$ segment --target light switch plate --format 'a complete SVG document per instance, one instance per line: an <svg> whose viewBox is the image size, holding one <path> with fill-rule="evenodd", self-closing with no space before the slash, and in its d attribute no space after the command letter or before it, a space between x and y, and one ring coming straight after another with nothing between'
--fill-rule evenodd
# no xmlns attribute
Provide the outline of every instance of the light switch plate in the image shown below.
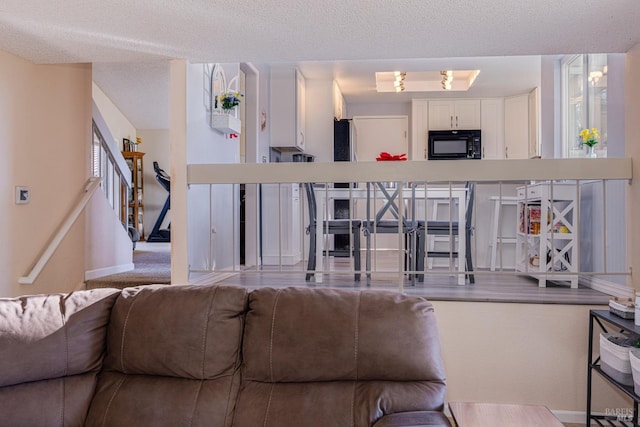
<svg viewBox="0 0 640 427"><path fill-rule="evenodd" d="M29 203L30 197L30 192L28 187L16 186L15 189L15 203L18 204L25 204Z"/></svg>

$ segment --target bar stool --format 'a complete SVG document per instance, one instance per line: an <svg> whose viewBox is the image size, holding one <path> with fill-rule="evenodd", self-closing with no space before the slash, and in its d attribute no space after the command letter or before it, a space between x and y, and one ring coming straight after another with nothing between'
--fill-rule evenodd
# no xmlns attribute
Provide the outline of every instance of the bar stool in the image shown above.
<svg viewBox="0 0 640 427"><path fill-rule="evenodd" d="M452 214L450 202L448 199L434 199L432 207L432 213L431 220L449 220L449 215L445 218L438 218L438 214L441 205L448 208L450 216ZM449 243L450 239L449 235L428 235L428 251L431 252L435 251L436 247L436 242L444 242ZM428 258L427 263L427 268L432 270L433 266L434 258Z"/></svg>
<svg viewBox="0 0 640 427"><path fill-rule="evenodd" d="M493 202L492 213L492 220L490 230L490 241L489 245L491 250L491 259L490 270L495 272L497 259L497 249L498 245L509 244L516 244L516 236L510 236L506 237L502 236L499 243L498 231L502 220L502 211L505 206L517 206L517 197L513 196L493 196L489 198Z"/></svg>

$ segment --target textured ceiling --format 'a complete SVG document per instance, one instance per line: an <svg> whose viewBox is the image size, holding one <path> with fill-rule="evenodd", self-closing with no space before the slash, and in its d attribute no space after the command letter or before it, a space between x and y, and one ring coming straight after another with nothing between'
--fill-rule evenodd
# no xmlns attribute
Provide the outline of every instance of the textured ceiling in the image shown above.
<svg viewBox="0 0 640 427"><path fill-rule="evenodd" d="M105 81L114 79L106 73L123 67L106 63L132 62L146 63L174 58L185 58L195 62L252 62L256 63L326 61L338 64L351 60L393 60L423 58L450 58L579 53L623 53L640 42L640 1L550 0L521 1L505 0L454 0L447 2L428 0L352 0L346 1L278 0L263 2L252 0L134 0L3 0L0 4L0 49L37 63L93 62L102 82L95 81L112 97ZM148 77L127 76L137 87L150 85L166 71L166 65L138 64ZM141 128L147 127L133 119L134 126ZM130 97L144 98L129 90Z"/></svg>
<svg viewBox="0 0 640 427"><path fill-rule="evenodd" d="M193 61L230 62L259 62L357 59L415 58L608 52L625 52L640 40L640 2L636 0L597 1L591 0L547 0L525 1L501 0L454 0L447 2L428 0L324 0L283 0L259 2L252 0L132 0L3 0L0 6L0 48L37 63L82 62L146 60L154 58L187 58Z"/></svg>

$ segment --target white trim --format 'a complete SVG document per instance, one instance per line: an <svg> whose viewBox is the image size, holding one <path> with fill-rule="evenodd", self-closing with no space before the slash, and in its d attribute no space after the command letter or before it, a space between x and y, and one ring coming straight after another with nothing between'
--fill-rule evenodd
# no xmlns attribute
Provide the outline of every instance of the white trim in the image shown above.
<svg viewBox="0 0 640 427"><path fill-rule="evenodd" d="M123 264L107 267L86 271L84 276L85 280L91 280L106 276L125 272L130 271L134 269L134 263L126 263L128 264Z"/></svg>
<svg viewBox="0 0 640 427"><path fill-rule="evenodd" d="M625 297L634 298L634 290L625 285L616 283L596 277L590 276L583 276L580 280L581 284L590 288L597 291L610 295L618 297Z"/></svg>
<svg viewBox="0 0 640 427"><path fill-rule="evenodd" d="M508 161L500 160L458 160L383 162L274 163L254 164L187 164L187 184L291 183L308 182L334 182L441 181L503 181L615 179L632 180L632 158L602 158L596 159L513 159Z"/></svg>
<svg viewBox="0 0 640 427"><path fill-rule="evenodd" d="M262 255L262 265L295 265L302 260L301 256L289 255L282 255L281 257L277 255Z"/></svg>
<svg viewBox="0 0 640 427"><path fill-rule="evenodd" d="M577 424L584 425L586 418L586 412L577 411L555 410L551 410L554 416L561 422L565 424Z"/></svg>
<svg viewBox="0 0 640 427"><path fill-rule="evenodd" d="M580 411L556 410L551 410L552 414L563 424L575 424L584 425L586 418L586 412ZM452 415L449 408L448 403L445 407L444 414L452 420ZM591 425L596 425L593 421Z"/></svg>

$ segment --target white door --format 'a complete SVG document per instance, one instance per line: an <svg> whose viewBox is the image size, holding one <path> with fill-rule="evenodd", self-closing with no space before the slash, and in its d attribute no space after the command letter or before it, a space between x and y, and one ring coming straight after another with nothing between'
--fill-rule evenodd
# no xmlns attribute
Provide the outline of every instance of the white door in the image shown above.
<svg viewBox="0 0 640 427"><path fill-rule="evenodd" d="M408 116L357 116L353 117L354 131L354 135L353 139L355 156L357 161L375 161L381 152L387 152L392 155L408 154Z"/></svg>

